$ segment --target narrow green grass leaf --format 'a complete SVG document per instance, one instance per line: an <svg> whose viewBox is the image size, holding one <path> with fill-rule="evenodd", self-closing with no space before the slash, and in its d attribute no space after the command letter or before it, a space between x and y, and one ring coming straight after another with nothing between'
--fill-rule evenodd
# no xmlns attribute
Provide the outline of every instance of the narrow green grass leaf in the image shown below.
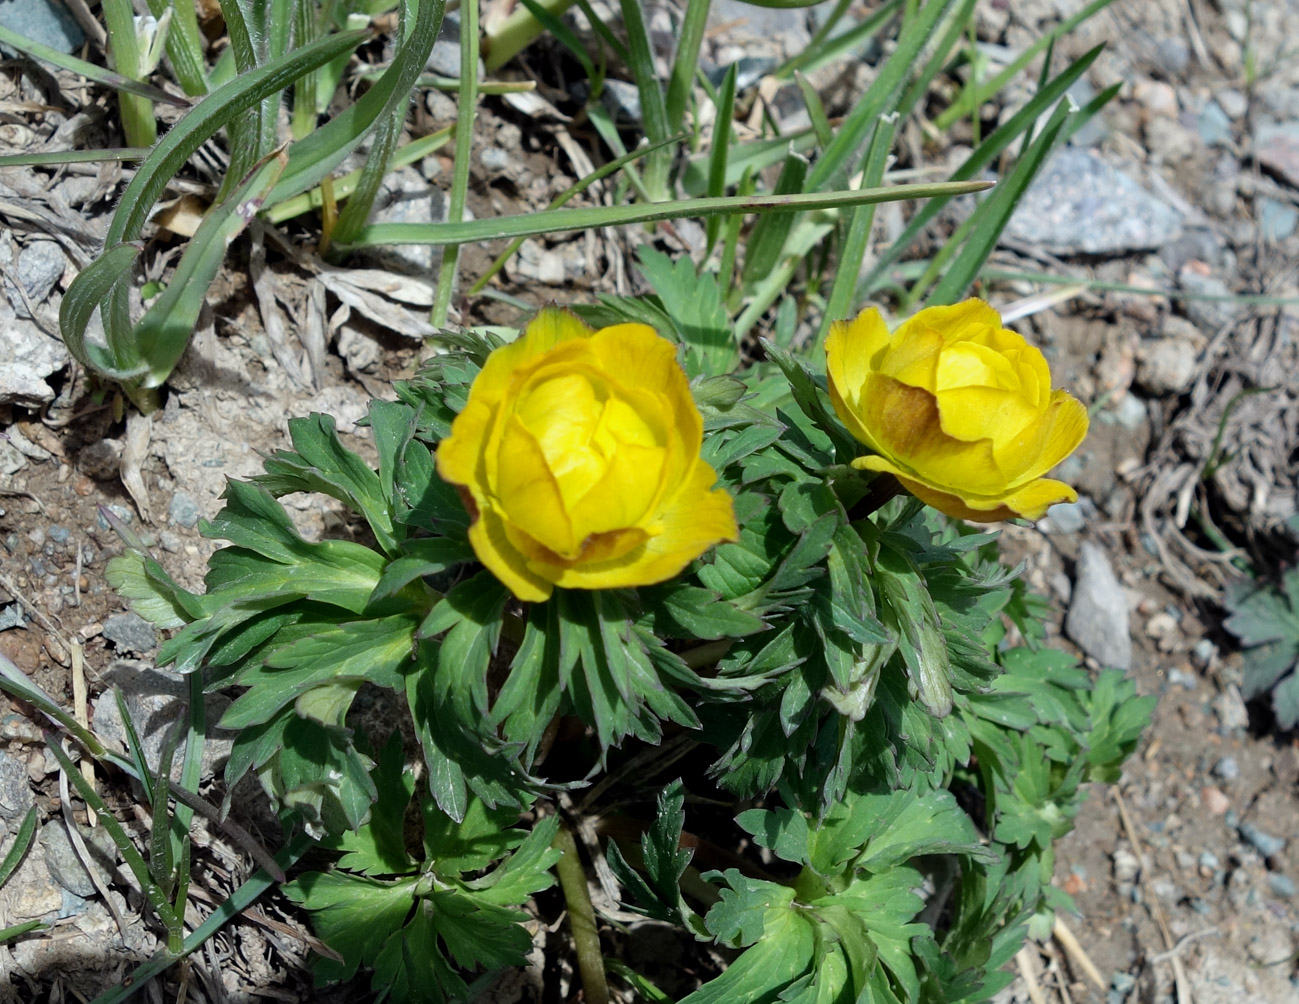
<svg viewBox="0 0 1299 1004"><path fill-rule="evenodd" d="M74 163L133 162L145 159L150 152L150 147L122 148L100 150L76 150L4 155L0 157L0 168L26 166L61 166Z"/></svg>
<svg viewBox="0 0 1299 1004"><path fill-rule="evenodd" d="M350 52L371 35L368 31L353 31L330 36L296 50L277 62L241 75L206 96L165 134L125 189L105 236L106 247L137 239L157 200L166 186L200 145L267 95L278 93L298 77L342 54ZM295 146L295 151L310 141Z"/></svg>
<svg viewBox="0 0 1299 1004"><path fill-rule="evenodd" d="M670 127L665 100L654 69L652 47L640 0L619 0L628 41L629 65L640 99L645 134L651 143L657 143L677 131ZM657 154L645 165L644 176L646 187L654 201L662 200L668 193L667 184L670 158Z"/></svg>
<svg viewBox="0 0 1299 1004"><path fill-rule="evenodd" d="M204 61L206 44L199 31L195 4L165 0L148 0L149 11L156 18L160 19L170 10L171 22L166 41L167 57L177 81L188 96L198 97L207 93L209 89Z"/></svg>
<svg viewBox="0 0 1299 1004"><path fill-rule="evenodd" d="M847 213L843 246L839 256L838 268L825 309L818 335L818 344L822 344L833 321L848 318L855 307L853 300L869 240L875 213L873 204L855 208ZM895 114L880 117L867 155L863 184L869 186L878 184L883 175L899 117Z"/></svg>
<svg viewBox="0 0 1299 1004"><path fill-rule="evenodd" d="M141 358L150 372L137 385L146 389L161 386L184 352L206 299L207 291L222 265L229 244L246 226L259 209L287 163L287 158L282 150L263 161L225 203L208 212L185 250L169 285L150 306L132 332Z"/></svg>
<svg viewBox="0 0 1299 1004"><path fill-rule="evenodd" d="M134 378L148 372L132 342L115 347L111 342L107 348L86 340L85 334L95 310L103 304L118 285L127 280L141 250L140 245L121 243L108 249L78 274L71 284L60 305L59 318L60 334L70 353L83 365L104 377L120 381Z"/></svg>
<svg viewBox="0 0 1299 1004"><path fill-rule="evenodd" d="M967 194L993 187L991 182L977 181L896 186L852 191L815 192L787 195L733 196L621 206L552 210L456 223L410 224L404 223L374 224L364 229L354 247L400 244L446 245L683 218L703 218L715 215L840 209L856 205Z"/></svg>
<svg viewBox="0 0 1299 1004"><path fill-rule="evenodd" d="M903 118L907 117L920 99L926 94L933 80L946 63L950 54L960 40L967 25L972 23L973 11L977 0L962 0L961 5L951 13L945 30L939 41L934 47L929 58L903 94L894 110Z"/></svg>
<svg viewBox="0 0 1299 1004"><path fill-rule="evenodd" d="M683 138L683 134L666 139L662 144L639 147L598 168L575 183L551 201L547 209L557 209L598 181L618 171L661 146L667 146L678 142ZM476 295L482 291L493 276L497 274L523 243L525 237L517 237L511 243L493 262L487 270L469 290L469 295Z"/></svg>
<svg viewBox="0 0 1299 1004"><path fill-rule="evenodd" d="M474 68L461 74L457 106L456 148L452 181L447 208L447 222L456 223L463 219L467 195L471 153L478 98L479 30L478 26L479 0L463 0L461 5L460 56L461 67ZM430 319L433 327L445 327L458 264L459 246L451 246L443 251Z"/></svg>
<svg viewBox="0 0 1299 1004"><path fill-rule="evenodd" d="M593 84L598 78L595 66L584 46L576 34L556 15L535 0L519 0L529 13L558 41L569 51L582 67L588 80L592 82L592 91L599 90Z"/></svg>
<svg viewBox="0 0 1299 1004"><path fill-rule="evenodd" d="M761 277L769 275L778 263L787 238L794 223L794 214L773 212L758 218L746 243L746 255L741 276L742 286L747 290ZM802 192L809 165L807 159L791 151L787 156L775 186L773 195L780 196Z"/></svg>
<svg viewBox="0 0 1299 1004"><path fill-rule="evenodd" d="M1103 47L1098 46L1083 55L1042 89L1006 122L985 139L953 174L951 180L956 181L974 178L988 166L1061 97L1098 57ZM868 291L876 287L884 273L895 264L942 208L946 200L936 200L917 208L901 235L878 259L863 283L863 287Z"/></svg>
<svg viewBox="0 0 1299 1004"><path fill-rule="evenodd" d="M822 148L828 147L833 140L833 132L820 97L815 88L801 72L795 72L795 80L802 96L811 121L813 130Z"/></svg>
<svg viewBox="0 0 1299 1004"><path fill-rule="evenodd" d="M1068 105L1061 104L1041 135L993 194L980 205L971 216L970 238L925 301L929 306L954 303L961 298L991 253L1021 197L1055 146L1069 111Z"/></svg>
<svg viewBox="0 0 1299 1004"><path fill-rule="evenodd" d="M1058 24L1031 44L1014 60L998 74L986 82L968 90L935 120L935 127L945 132L953 123L969 114L990 97L997 93L1039 53L1058 38L1062 37L1109 5L1113 0L1093 0L1093 2Z"/></svg>
<svg viewBox="0 0 1299 1004"><path fill-rule="evenodd" d="M734 104L738 71L737 64L732 64L726 71L716 103L716 113L708 161L708 173L707 196L720 197L725 194L727 165L733 131ZM720 231L721 217L710 217L706 223L706 255L711 252Z"/></svg>
<svg viewBox="0 0 1299 1004"><path fill-rule="evenodd" d="M0 888L4 885L20 863L31 845L35 832L37 821L37 809L33 805L26 814L4 858L0 863Z"/></svg>
<svg viewBox="0 0 1299 1004"><path fill-rule="evenodd" d="M898 39L896 47L867 91L844 120L834 140L825 150L807 178L807 190L814 191L823 188L834 178L850 173L854 156L866 140L878 116L884 111L906 79L939 19L951 5L952 0L930 0L905 25Z"/></svg>
<svg viewBox="0 0 1299 1004"><path fill-rule="evenodd" d="M112 71L51 48L0 25L0 43L33 57L111 88L150 100L169 104L184 108L190 107L189 101L142 81L130 79L120 73Z"/></svg>
<svg viewBox="0 0 1299 1004"><path fill-rule="evenodd" d="M684 19L679 27L677 49L671 69L665 105L668 132L679 132L682 128L692 83L699 65L699 55L710 8L710 0L687 0Z"/></svg>

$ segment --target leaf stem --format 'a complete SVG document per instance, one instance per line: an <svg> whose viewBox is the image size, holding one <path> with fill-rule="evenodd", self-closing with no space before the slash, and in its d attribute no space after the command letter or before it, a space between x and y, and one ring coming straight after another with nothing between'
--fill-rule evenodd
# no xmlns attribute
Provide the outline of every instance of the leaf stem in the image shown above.
<svg viewBox="0 0 1299 1004"><path fill-rule="evenodd" d="M552 845L562 853L556 868L567 906L584 992L586 1004L608 1004L610 998L594 909L589 893L586 878L571 830L561 821Z"/></svg>

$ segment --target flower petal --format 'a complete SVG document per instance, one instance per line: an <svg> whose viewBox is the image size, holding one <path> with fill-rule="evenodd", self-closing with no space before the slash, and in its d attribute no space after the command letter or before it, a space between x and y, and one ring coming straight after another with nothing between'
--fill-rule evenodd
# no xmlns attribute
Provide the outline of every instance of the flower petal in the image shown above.
<svg viewBox="0 0 1299 1004"><path fill-rule="evenodd" d="M561 556L571 559L576 556L579 542L575 540L571 521L565 507L559 484L548 466L540 444L518 417L512 415L505 422L497 457L498 465L496 491L501 513L506 519Z"/></svg>
<svg viewBox="0 0 1299 1004"><path fill-rule="evenodd" d="M496 349L491 353L471 388L471 395L489 403L498 402L506 396L514 379L529 363L563 342L578 339L589 339L593 333L574 313L554 307L546 307L541 310L516 341Z"/></svg>
<svg viewBox="0 0 1299 1004"><path fill-rule="evenodd" d="M1059 481L1041 478L997 496L983 496L960 493L919 480L883 457L869 456L858 458L852 462L854 467L894 475L909 492L930 506L950 516L975 522L992 522L1018 517L1034 520L1042 518L1050 506L1062 502L1075 502L1078 495L1073 488Z"/></svg>
<svg viewBox="0 0 1299 1004"><path fill-rule="evenodd" d="M870 433L857 416L857 410L863 389L872 370L875 357L888 347L889 333L883 318L877 308L866 308L852 321L833 322L825 344L828 388L834 409L853 437L874 449L879 449Z"/></svg>
<svg viewBox="0 0 1299 1004"><path fill-rule="evenodd" d="M555 584L565 588L616 588L654 584L672 578L694 559L718 543L739 539L732 498L724 489L711 490L717 474L704 460L695 463L689 479L662 514L647 529L651 535L640 547L615 560L570 565L555 580Z"/></svg>
<svg viewBox="0 0 1299 1004"><path fill-rule="evenodd" d="M1040 477L1058 464L1078 447L1086 436L1090 424L1086 406L1063 390L1057 390L1052 395L1051 402L1041 421L1026 429L1014 440L997 444L995 451L998 466L1007 473L1009 483L1013 485L1023 484Z"/></svg>
<svg viewBox="0 0 1299 1004"><path fill-rule="evenodd" d="M929 329L939 334L948 343L969 339L975 327L989 327L995 330L1002 330L1001 318L997 311L984 301L977 298L969 298L955 305L929 307L918 312L906 321L894 334L894 342L904 342L915 335L911 327Z"/></svg>
<svg viewBox="0 0 1299 1004"><path fill-rule="evenodd" d="M992 442L986 439L970 443L956 439L944 433L936 399L929 392L875 373L869 380L862 401L862 424L871 430L878 445L877 452L905 464L912 474L930 483L957 486L981 494L990 494L1003 490L1008 483L994 456Z"/></svg>
<svg viewBox="0 0 1299 1004"><path fill-rule="evenodd" d="M482 462L483 450L489 435L493 414L492 407L471 395L470 400L453 422L450 436L439 442L436 451L436 463L438 474L450 484L470 487L478 496L486 493L485 473Z"/></svg>
<svg viewBox="0 0 1299 1004"><path fill-rule="evenodd" d="M490 509L483 509L469 531L469 539L476 555L483 565L505 585L518 600L525 602L543 602L549 598L553 590L552 583L532 569L522 553L511 543L506 532L506 525L499 515Z"/></svg>

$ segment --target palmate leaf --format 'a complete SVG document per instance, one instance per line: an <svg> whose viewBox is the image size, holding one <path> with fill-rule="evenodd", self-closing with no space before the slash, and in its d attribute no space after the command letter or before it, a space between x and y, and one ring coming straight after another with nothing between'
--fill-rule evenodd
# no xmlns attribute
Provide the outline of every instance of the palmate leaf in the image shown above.
<svg viewBox="0 0 1299 1004"><path fill-rule="evenodd" d="M680 888L680 881L694 853L679 846L684 825L684 787L681 780L677 778L657 795L655 820L641 840L641 854L646 877L642 878L626 861L615 842L610 841L607 854L609 863L620 882L634 894L638 911L660 920L692 926L695 920L693 912L686 904Z"/></svg>
<svg viewBox="0 0 1299 1004"><path fill-rule="evenodd" d="M687 375L692 378L701 375L719 376L730 372L739 363L739 350L723 299L723 291L715 273L698 273L692 261L686 256L675 261L645 244L638 251L639 268L655 293L672 326L671 334L685 347L683 363Z"/></svg>
<svg viewBox="0 0 1299 1004"><path fill-rule="evenodd" d="M404 528L394 522L390 507L393 471L396 461L396 446L385 436L386 460L386 483L355 453L342 445L332 416L315 413L308 417L291 419L289 425L293 450L278 450L264 462L266 473L252 479L276 496L302 491L320 492L338 500L365 517L384 553L393 554L404 535ZM381 428L391 436L387 422L381 419Z"/></svg>

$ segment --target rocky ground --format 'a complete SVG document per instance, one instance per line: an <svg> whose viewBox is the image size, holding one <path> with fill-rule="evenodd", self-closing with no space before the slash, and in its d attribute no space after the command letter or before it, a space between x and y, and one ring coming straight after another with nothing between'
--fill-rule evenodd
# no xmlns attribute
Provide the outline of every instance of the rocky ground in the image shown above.
<svg viewBox="0 0 1299 1004"><path fill-rule="evenodd" d="M1266 706L1242 701L1240 659L1222 630L1221 589L1235 573L1205 523L1274 568L1294 560L1294 541L1280 529L1296 511L1296 404L1299 400L1299 54L1299 10L1284 0L1151 0L1114 4L1057 47L1057 60L1107 43L1074 99L1122 82L1120 98L1056 157L1022 204L996 255L986 296L1007 304L1042 288L1021 276L1082 277L1095 285L1018 324L1049 352L1057 381L1094 405L1093 433L1063 473L1083 494L1035 528L1007 528L1008 551L1062 611L1059 644L1077 646L1092 662L1128 666L1144 692L1161 695L1153 726L1116 790L1098 789L1058 854L1057 882L1075 897L1081 915L1064 919L1079 947L1057 940L1021 957L1025 974L1004 1000L1282 1004L1299 999L1293 980L1299 857L1299 746L1273 728ZM123 729L108 687L117 683L155 750L180 705L173 680L151 668L159 639L104 583L104 563L120 548L103 508L142 533L178 580L197 587L210 546L195 527L217 511L224 480L259 470L259 452L284 444L287 417L325 410L355 445L366 401L416 360L429 298L429 252L374 257L367 272L333 270L267 232L231 263L158 415L124 422L86 395L86 382L53 336L62 289L96 250L122 169L0 170L0 592L0 651L111 739ZM31 804L41 809L40 839L0 895L0 927L39 917L54 923L49 933L0 949L0 999L31 1001L93 996L156 948L129 874L107 863L102 828L78 828L98 869L86 873L59 809L58 769L32 719L12 703L0 709L0 827L12 832ZM550 79L535 97L488 98L475 148L471 208L478 217L539 208L590 165L589 149L566 137L563 83ZM299 921L272 902L247 913L177 977L210 1000L300 999L310 942ZM495 288L534 303L636 288L628 251L647 234L603 232L528 241ZM0 74L0 148L84 146L107 135L104 107L73 112L53 76ZM711 67L739 60L753 80L806 42L819 11L777 11L718 0L705 52ZM994 67L1083 5L1079 0L987 1L977 5L981 52ZM435 219L451 161L439 153L395 175L384 218ZM246 874L247 863L218 836L209 836L194 883L196 895L218 899ZM852 60L817 80L830 105L846 106L870 78L869 60ZM331 508L306 496L289 501L308 536L342 529ZM921 133L900 137L908 154L946 164L972 137L958 124L952 149L930 149ZM510 323L518 314L506 301L465 301L463 321ZM418 112L422 131L449 123L455 104L433 91ZM124 821L143 830L149 821L127 790L107 791ZM694 232L685 224L658 238L676 252L692 250ZM1221 422L1227 461L1202 479ZM451 75L457 50L449 38L435 54L435 69ZM619 114L635 119L634 91L611 88ZM463 256L465 282L491 259L476 250ZM514 983L495 1000L537 999ZM543 49L523 56L526 74L549 57ZM222 747L216 736L207 770L216 771ZM880 212L881 238L899 217ZM665 10L651 25L670 39Z"/></svg>

